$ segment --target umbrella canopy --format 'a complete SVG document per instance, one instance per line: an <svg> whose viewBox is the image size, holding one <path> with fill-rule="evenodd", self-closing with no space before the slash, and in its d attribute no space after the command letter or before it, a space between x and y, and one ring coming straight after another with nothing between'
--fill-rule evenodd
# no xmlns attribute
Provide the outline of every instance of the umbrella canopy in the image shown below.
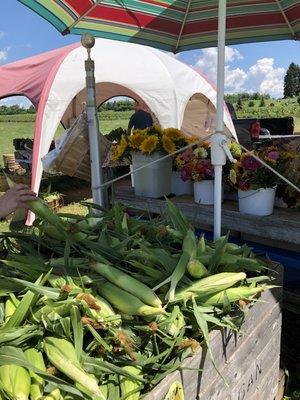
<svg viewBox="0 0 300 400"><path fill-rule="evenodd" d="M62 34L80 34L88 32L95 36L138 43L174 52L178 52L192 49L216 46L217 42L218 20L218 0L154 0L141 0L137 1L127 0L122 1L110 0L62 0L56 1L50 0L19 0L53 24ZM226 44L231 44L288 39L300 39L300 0L227 0Z"/></svg>

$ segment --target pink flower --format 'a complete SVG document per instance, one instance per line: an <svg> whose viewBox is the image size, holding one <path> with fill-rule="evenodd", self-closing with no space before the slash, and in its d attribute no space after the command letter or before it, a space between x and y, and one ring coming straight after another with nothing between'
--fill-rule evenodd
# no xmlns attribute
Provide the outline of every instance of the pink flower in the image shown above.
<svg viewBox="0 0 300 400"><path fill-rule="evenodd" d="M188 168L184 167L181 171L181 179L185 182L189 180L190 180L191 176L191 172Z"/></svg>
<svg viewBox="0 0 300 400"><path fill-rule="evenodd" d="M186 150L182 153L182 156L185 162L190 162L192 159L194 155L193 152L194 151L190 148Z"/></svg>
<svg viewBox="0 0 300 400"><path fill-rule="evenodd" d="M261 165L254 157L250 156L247 156L242 160L242 164L241 162L242 167L249 171L254 171L261 167Z"/></svg>
<svg viewBox="0 0 300 400"><path fill-rule="evenodd" d="M271 160L272 160L276 161L279 157L279 153L275 150L273 150L267 153L267 157Z"/></svg>

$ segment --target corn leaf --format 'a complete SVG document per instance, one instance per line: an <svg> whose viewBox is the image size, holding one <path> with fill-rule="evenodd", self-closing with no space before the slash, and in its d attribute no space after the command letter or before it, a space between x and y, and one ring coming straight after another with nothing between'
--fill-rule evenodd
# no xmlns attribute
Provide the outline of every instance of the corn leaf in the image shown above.
<svg viewBox="0 0 300 400"><path fill-rule="evenodd" d="M81 316L79 310L77 306L72 306L71 309L71 323L73 332L74 344L75 349L77 357L80 360L82 352L83 340L83 328L81 320Z"/></svg>

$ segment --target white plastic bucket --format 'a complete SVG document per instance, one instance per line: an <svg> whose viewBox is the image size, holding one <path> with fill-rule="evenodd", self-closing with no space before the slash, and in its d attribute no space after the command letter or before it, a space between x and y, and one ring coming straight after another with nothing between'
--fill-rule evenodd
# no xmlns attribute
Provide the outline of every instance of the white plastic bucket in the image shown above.
<svg viewBox="0 0 300 400"><path fill-rule="evenodd" d="M261 188L256 190L250 190L246 191L238 190L239 211L244 214L248 214L252 215L263 216L271 215L273 212L275 197L276 188Z"/></svg>
<svg viewBox="0 0 300 400"><path fill-rule="evenodd" d="M205 180L198 182L194 182L194 200L196 203L210 205L214 204L214 180Z"/></svg>
<svg viewBox="0 0 300 400"><path fill-rule="evenodd" d="M184 181L181 179L181 175L180 171L172 171L171 180L171 193L177 195L177 196L184 195L192 195L193 193L193 183L190 181Z"/></svg>
<svg viewBox="0 0 300 400"><path fill-rule="evenodd" d="M171 194L171 184L172 162L171 156L163 160L157 161L157 162L134 173L134 184L135 194L139 196L157 198ZM151 162L159 159L165 155L163 153L157 152L152 155L148 156L138 152L132 152L132 165L134 170Z"/></svg>

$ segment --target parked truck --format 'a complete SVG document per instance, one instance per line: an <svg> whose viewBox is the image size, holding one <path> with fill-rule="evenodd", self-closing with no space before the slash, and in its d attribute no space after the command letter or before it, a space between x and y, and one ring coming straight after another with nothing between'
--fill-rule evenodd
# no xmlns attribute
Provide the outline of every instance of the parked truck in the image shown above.
<svg viewBox="0 0 300 400"><path fill-rule="evenodd" d="M229 111L231 115L232 120L235 127L238 138L241 144L248 146L252 143L256 133L260 135L292 135L294 132L294 121L293 117L269 118L259 118L255 117L251 118L237 118L235 110L231 103L226 103Z"/></svg>

